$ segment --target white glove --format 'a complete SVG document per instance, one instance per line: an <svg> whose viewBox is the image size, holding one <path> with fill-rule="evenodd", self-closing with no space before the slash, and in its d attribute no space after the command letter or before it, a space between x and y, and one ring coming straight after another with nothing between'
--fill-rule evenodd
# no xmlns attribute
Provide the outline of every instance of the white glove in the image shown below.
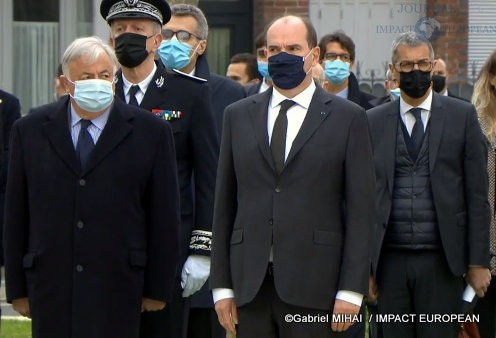
<svg viewBox="0 0 496 338"><path fill-rule="evenodd" d="M209 276L210 272L210 257L198 255L190 255L187 259L183 267L181 275L181 286L184 290L182 294L183 297L188 297L200 290L205 283Z"/></svg>

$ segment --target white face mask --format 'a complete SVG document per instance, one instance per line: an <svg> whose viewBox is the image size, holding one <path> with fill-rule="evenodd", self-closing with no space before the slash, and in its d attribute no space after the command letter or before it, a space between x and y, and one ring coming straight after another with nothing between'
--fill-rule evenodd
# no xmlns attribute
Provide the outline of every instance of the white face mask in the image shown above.
<svg viewBox="0 0 496 338"><path fill-rule="evenodd" d="M74 96L71 96L80 108L86 111L96 113L104 110L110 106L114 98L113 86L112 88L113 82L100 79L95 79L81 80L73 82L68 79L68 81L75 85Z"/></svg>

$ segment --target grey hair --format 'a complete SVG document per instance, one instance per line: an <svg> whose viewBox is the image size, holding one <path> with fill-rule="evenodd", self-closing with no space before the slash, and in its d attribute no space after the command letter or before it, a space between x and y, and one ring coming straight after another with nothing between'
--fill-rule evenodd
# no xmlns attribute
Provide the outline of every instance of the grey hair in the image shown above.
<svg viewBox="0 0 496 338"><path fill-rule="evenodd" d="M95 62L101 54L103 52L109 56L113 66L113 72L115 73L118 68L118 62L113 50L110 46L103 42L102 39L96 36L84 37L76 39L68 46L63 55L62 60L62 71L65 76L69 78L69 63L82 57L87 57L87 61L91 63Z"/></svg>
<svg viewBox="0 0 496 338"><path fill-rule="evenodd" d="M391 62L393 65L396 64L398 56L398 50L400 46L416 47L422 45L427 45L429 52L429 56L432 61L434 58L434 51L432 46L429 41L424 38L419 37L414 31L409 31L404 33L395 39L392 44L391 53Z"/></svg>
<svg viewBox="0 0 496 338"><path fill-rule="evenodd" d="M203 12L198 7L188 4L176 4L171 6L171 15L180 17L189 16L193 17L197 23L197 30L196 34L201 40L207 40L209 27L205 16Z"/></svg>

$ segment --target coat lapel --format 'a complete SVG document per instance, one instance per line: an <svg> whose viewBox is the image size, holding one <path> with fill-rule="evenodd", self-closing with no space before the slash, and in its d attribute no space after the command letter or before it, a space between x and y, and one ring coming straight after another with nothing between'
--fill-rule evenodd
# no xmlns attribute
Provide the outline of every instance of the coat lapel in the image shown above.
<svg viewBox="0 0 496 338"><path fill-rule="evenodd" d="M388 185L389 193L392 194L392 192L394 181L394 176L396 152L396 145L397 131L399 120L398 116L399 114L399 101L394 104L390 104L391 109L386 115L385 117L383 141L384 153L384 163Z"/></svg>
<svg viewBox="0 0 496 338"><path fill-rule="evenodd" d="M257 142L260 150L263 156L268 163L272 170L275 172L275 166L273 162L272 156L269 144L268 131L267 125L268 109L269 102L272 94L272 89L268 89L264 94L254 96L253 104L250 106L249 111L250 118Z"/></svg>
<svg viewBox="0 0 496 338"><path fill-rule="evenodd" d="M108 120L92 152L89 157L86 167L82 173L83 175L89 172L105 158L111 151L117 147L130 132L132 130L132 126L128 121L132 119L134 115L128 108L126 104L120 100L116 99L111 109Z"/></svg>
<svg viewBox="0 0 496 338"><path fill-rule="evenodd" d="M321 124L331 113L330 108L326 105L332 100L330 96L326 96L324 91L320 88L316 88L305 118L301 127L293 143L285 163L285 167L287 166L317 129Z"/></svg>
<svg viewBox="0 0 496 338"><path fill-rule="evenodd" d="M445 111L441 101L439 97L436 93L433 93L432 103L431 108L431 113L429 121L429 167L431 174L437 157L437 156L442 136L444 124L445 115Z"/></svg>
<svg viewBox="0 0 496 338"><path fill-rule="evenodd" d="M79 164L70 134L70 127L68 119L69 97L65 98L61 99L57 103L53 112L49 115L48 120L43 126L44 131L50 143L58 155L76 175L80 172Z"/></svg>

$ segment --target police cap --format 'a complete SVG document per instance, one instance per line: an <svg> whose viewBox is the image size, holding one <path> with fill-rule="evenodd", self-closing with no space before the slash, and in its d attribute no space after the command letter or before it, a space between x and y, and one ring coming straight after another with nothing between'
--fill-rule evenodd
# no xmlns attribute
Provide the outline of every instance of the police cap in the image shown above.
<svg viewBox="0 0 496 338"><path fill-rule="evenodd" d="M102 16L109 24L113 19L122 18L145 18L153 20L159 23L161 26L169 21L171 16L171 11L168 3L164 0L102 0L100 8L100 12Z"/></svg>

